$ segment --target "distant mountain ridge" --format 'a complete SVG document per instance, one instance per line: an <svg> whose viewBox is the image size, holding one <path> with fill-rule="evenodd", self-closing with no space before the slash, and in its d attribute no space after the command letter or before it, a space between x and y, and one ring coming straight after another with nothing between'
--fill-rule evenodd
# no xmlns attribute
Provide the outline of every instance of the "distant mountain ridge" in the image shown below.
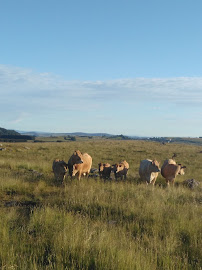
<svg viewBox="0 0 202 270"><path fill-rule="evenodd" d="M69 136L67 135L74 136L97 136L99 137L104 136L111 137L109 136L114 136L114 135L106 133L90 133L80 132L64 133L58 133L44 132L28 131L17 131L22 135L28 135L33 136L40 137L44 136L42 137L59 136Z"/></svg>
<svg viewBox="0 0 202 270"><path fill-rule="evenodd" d="M4 128L1 128L0 126L0 136L5 135L21 135L21 134L14 130L8 130Z"/></svg>
<svg viewBox="0 0 202 270"><path fill-rule="evenodd" d="M35 138L34 136L22 135L18 132L14 130L8 130L4 128L0 128L0 141L7 142L25 142L29 140L33 140Z"/></svg>

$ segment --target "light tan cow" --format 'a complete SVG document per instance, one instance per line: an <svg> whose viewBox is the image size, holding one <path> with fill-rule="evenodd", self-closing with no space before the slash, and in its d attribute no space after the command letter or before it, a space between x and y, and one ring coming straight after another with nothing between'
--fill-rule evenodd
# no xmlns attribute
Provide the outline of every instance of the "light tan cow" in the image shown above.
<svg viewBox="0 0 202 270"><path fill-rule="evenodd" d="M155 160L145 159L147 160L142 160L140 163L139 172L140 178L141 180L146 182L146 184L151 184L155 185L156 180L160 171L159 164L160 164L157 160L153 159Z"/></svg>
<svg viewBox="0 0 202 270"><path fill-rule="evenodd" d="M162 166L161 171L161 175L165 178L168 185L171 183L174 184L174 181L177 175L183 175L185 174L184 169L187 167L180 164L176 164L175 160L171 159L167 159L169 160L165 160L163 165Z"/></svg>
<svg viewBox="0 0 202 270"><path fill-rule="evenodd" d="M125 160L121 162L116 164L112 165L112 170L114 171L114 175L116 180L119 178L121 178L122 181L123 177L124 177L125 180L126 178L129 167L129 165L127 161Z"/></svg>
<svg viewBox="0 0 202 270"><path fill-rule="evenodd" d="M56 159L53 162L52 167L54 175L56 180L63 181L64 181L65 177L65 175L67 171L68 164L65 164L67 163L62 160Z"/></svg>
<svg viewBox="0 0 202 270"><path fill-rule="evenodd" d="M111 172L112 168L110 164L108 163L99 163L98 165L100 178L109 179L110 177Z"/></svg>
<svg viewBox="0 0 202 270"><path fill-rule="evenodd" d="M81 176L83 175L88 176L88 175L90 172L92 164L92 158L89 154L85 153L80 155L82 155L81 157L81 161L83 162L78 163L74 163L72 167L72 176L73 176L77 175L79 180L80 180Z"/></svg>

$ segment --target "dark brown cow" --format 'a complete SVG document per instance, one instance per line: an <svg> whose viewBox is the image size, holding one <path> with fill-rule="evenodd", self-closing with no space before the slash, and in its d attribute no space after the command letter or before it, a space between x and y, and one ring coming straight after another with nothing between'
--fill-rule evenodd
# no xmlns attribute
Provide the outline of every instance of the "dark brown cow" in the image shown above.
<svg viewBox="0 0 202 270"><path fill-rule="evenodd" d="M108 163L100 163L98 164L99 170L99 172L100 178L109 179L110 177L111 172L112 168L110 164Z"/></svg>
<svg viewBox="0 0 202 270"><path fill-rule="evenodd" d="M63 181L64 181L65 177L65 175L67 171L68 164L67 164L62 160L57 159L53 161L52 167L54 175L56 180Z"/></svg>
<svg viewBox="0 0 202 270"><path fill-rule="evenodd" d="M119 178L121 178L122 181L123 178L123 176L125 180L126 178L129 167L129 165L126 161L126 160L123 161L122 162L112 165L112 170L114 171L114 175L116 180Z"/></svg>

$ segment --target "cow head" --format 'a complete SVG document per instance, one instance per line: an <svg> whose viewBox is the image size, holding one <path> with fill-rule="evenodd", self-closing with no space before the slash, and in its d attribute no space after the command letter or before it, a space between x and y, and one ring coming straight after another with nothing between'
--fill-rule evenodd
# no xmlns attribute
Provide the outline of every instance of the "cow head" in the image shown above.
<svg viewBox="0 0 202 270"><path fill-rule="evenodd" d="M79 164L83 163L82 157L82 153L78 150L74 152L73 155L73 160L74 164Z"/></svg>
<svg viewBox="0 0 202 270"><path fill-rule="evenodd" d="M184 168L185 170L186 166L183 166L180 164L177 165L181 167L180 168L178 174L180 175L184 175L185 173Z"/></svg>
<svg viewBox="0 0 202 270"><path fill-rule="evenodd" d="M112 168L115 173L117 173L123 170L124 170L125 167L123 163L118 163L113 165L112 164Z"/></svg>
<svg viewBox="0 0 202 270"><path fill-rule="evenodd" d="M160 168L159 167L160 163L156 160L153 160L151 163L152 167L152 171L155 172L160 172Z"/></svg>

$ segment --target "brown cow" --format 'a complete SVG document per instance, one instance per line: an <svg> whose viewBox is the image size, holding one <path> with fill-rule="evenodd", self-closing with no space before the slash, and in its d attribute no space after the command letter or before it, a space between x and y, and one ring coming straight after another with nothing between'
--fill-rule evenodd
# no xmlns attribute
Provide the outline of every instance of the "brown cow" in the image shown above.
<svg viewBox="0 0 202 270"><path fill-rule="evenodd" d="M111 172L112 168L110 164L108 163L100 163L98 164L99 170L99 172L100 178L109 179L110 177Z"/></svg>
<svg viewBox="0 0 202 270"><path fill-rule="evenodd" d="M112 168L114 172L115 179L118 180L116 179L121 178L122 181L123 177L124 177L125 180L126 178L126 176L129 168L129 164L125 161L127 160L125 160L121 162L116 164L112 165Z"/></svg>
<svg viewBox="0 0 202 270"><path fill-rule="evenodd" d="M92 164L92 158L89 154L85 153L80 155L82 155L81 157L81 161L83 162L75 163L73 164L72 169L72 175L70 176L74 176L77 175L79 180L80 180L81 176L84 175L88 176L88 175L90 172Z"/></svg>
<svg viewBox="0 0 202 270"><path fill-rule="evenodd" d="M161 169L161 174L166 180L168 186L170 183L174 184L174 181L177 175L183 175L185 174L184 169L187 167L180 164L176 164L175 160L171 159L167 159L169 160L165 160L163 165Z"/></svg>
<svg viewBox="0 0 202 270"><path fill-rule="evenodd" d="M146 182L146 184L152 184L154 185L158 176L159 172L160 172L159 163L158 161L154 159L155 160L145 159L147 160L142 160L140 163L139 172L140 178L141 180Z"/></svg>
<svg viewBox="0 0 202 270"><path fill-rule="evenodd" d="M82 153L78 150L76 151L75 151L69 159L68 164L69 174L72 178L73 169L73 165L75 164L79 164L83 163L82 157Z"/></svg>
<svg viewBox="0 0 202 270"><path fill-rule="evenodd" d="M65 177L65 175L67 171L68 164L67 164L62 160L57 159L53 161L52 167L54 175L56 180L63 181L64 181Z"/></svg>

